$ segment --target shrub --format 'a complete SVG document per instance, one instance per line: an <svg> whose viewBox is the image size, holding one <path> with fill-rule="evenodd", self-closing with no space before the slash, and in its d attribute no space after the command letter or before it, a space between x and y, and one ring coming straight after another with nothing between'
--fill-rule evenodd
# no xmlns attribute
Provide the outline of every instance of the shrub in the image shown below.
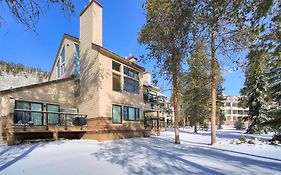
<svg viewBox="0 0 281 175"><path fill-rule="evenodd" d="M239 120L234 123L234 128L235 126L236 130L240 130L244 129L244 124L240 118Z"/></svg>

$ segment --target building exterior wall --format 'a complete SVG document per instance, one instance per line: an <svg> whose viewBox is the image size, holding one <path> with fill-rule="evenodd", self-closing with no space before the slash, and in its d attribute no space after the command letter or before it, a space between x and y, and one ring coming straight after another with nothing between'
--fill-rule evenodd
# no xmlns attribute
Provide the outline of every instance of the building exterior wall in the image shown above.
<svg viewBox="0 0 281 175"><path fill-rule="evenodd" d="M238 102L239 104L239 98L242 98L238 96L226 96L224 102L223 101L223 106L221 107L221 111L225 116L226 119L225 124L228 125L232 125L237 121L248 115L249 108L245 108L239 107Z"/></svg>
<svg viewBox="0 0 281 175"><path fill-rule="evenodd" d="M56 58L54 63L53 68L50 74L50 78L49 81L70 77L70 76L75 74L75 52L76 52L75 48L75 44L79 44L78 45L80 44L66 37L63 37L63 39ZM58 78L58 70L56 64L60 61L60 57L63 49L65 49L65 67L66 69L64 74L61 74Z"/></svg>
<svg viewBox="0 0 281 175"><path fill-rule="evenodd" d="M101 70L103 73L103 79L101 82L101 88L99 92L100 100L100 116L103 117L112 117L112 104L114 104L138 108L140 109L140 117L142 120L143 116L142 116L144 104L143 97L143 89L141 88L143 84L143 73L138 71L139 74L139 94L132 93L124 91L124 66L126 66L136 71L135 69L129 66L115 60L114 61L120 64L121 64L120 71L121 72L118 72L114 70L112 70L112 63L113 59L101 54L100 55L100 59L102 60L100 66ZM116 74L120 75L121 79L121 92L113 91L113 84L112 77L113 73ZM140 122L138 121L134 121L138 123Z"/></svg>
<svg viewBox="0 0 281 175"><path fill-rule="evenodd" d="M36 102L44 102L57 103L61 105L62 107L67 108L71 108L75 107L74 103L75 83L73 79L68 79L70 80L64 80L59 82L49 83L45 84L47 85L40 86L36 86L29 88L23 88L19 90L15 91L7 92L3 94L1 94L1 100L0 115L3 116L7 116L11 113L13 113L15 106L15 100L22 100Z"/></svg>

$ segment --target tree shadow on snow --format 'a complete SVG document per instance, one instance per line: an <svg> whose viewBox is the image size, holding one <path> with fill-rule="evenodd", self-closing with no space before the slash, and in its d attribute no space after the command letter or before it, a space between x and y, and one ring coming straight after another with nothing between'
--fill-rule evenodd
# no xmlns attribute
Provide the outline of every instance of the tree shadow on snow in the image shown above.
<svg viewBox="0 0 281 175"><path fill-rule="evenodd" d="M200 147L182 145L178 145L160 138L139 138L137 139L127 139L114 141L106 143L100 143L101 149L97 152L90 154L100 159L104 159L110 163L120 165L130 174L175 174L179 175L188 174L214 174L218 175L225 174L234 174L231 171L224 168L224 164L249 174L259 173L252 166L259 167L273 171L281 172L281 163L277 163L273 161L263 160L248 156L225 152L218 150L207 149ZM216 165L208 165L208 161L215 161Z"/></svg>

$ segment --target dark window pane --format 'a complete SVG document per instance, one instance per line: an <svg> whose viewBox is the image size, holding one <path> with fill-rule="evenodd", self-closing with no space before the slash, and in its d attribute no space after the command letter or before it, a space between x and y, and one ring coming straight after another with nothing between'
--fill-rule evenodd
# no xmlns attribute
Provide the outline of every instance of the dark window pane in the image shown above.
<svg viewBox="0 0 281 175"><path fill-rule="evenodd" d="M25 109L29 110L30 109L30 105L29 102L16 101L16 109Z"/></svg>
<svg viewBox="0 0 281 175"><path fill-rule="evenodd" d="M134 93L138 94L139 92L139 82L135 80L125 77L124 78L124 91L131 92L129 93Z"/></svg>
<svg viewBox="0 0 281 175"><path fill-rule="evenodd" d="M112 61L112 69L117 71L120 72L120 67L122 65L116 62Z"/></svg>
<svg viewBox="0 0 281 175"><path fill-rule="evenodd" d="M138 79L139 79L139 73L138 72L133 70L134 69L127 68L129 67L124 66L124 74L133 78Z"/></svg>
<svg viewBox="0 0 281 175"><path fill-rule="evenodd" d="M30 112L16 111L14 113L14 124L19 125L21 125L28 124L28 123L31 119ZM16 101L15 108L18 109L30 110L30 103L28 102L20 101Z"/></svg>
<svg viewBox="0 0 281 175"><path fill-rule="evenodd" d="M121 124L122 122L122 107L117 105L113 105L112 108L112 122L115 124Z"/></svg>
<svg viewBox="0 0 281 175"><path fill-rule="evenodd" d="M113 90L116 91L121 91L121 80L119 75L113 74L112 82L113 80L112 84L113 82Z"/></svg>

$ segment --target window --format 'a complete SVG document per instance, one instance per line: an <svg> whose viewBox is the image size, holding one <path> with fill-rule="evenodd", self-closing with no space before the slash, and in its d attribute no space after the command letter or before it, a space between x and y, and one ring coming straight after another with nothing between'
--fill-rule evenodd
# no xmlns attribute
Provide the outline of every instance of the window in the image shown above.
<svg viewBox="0 0 281 175"><path fill-rule="evenodd" d="M139 82L135 80L130 78L124 77L124 91L126 91L132 93L139 94Z"/></svg>
<svg viewBox="0 0 281 175"><path fill-rule="evenodd" d="M231 114L231 110L227 110L227 114Z"/></svg>
<svg viewBox="0 0 281 175"><path fill-rule="evenodd" d="M113 73L112 78L113 90L115 91L119 91L120 93L121 89L121 80L120 75L114 74Z"/></svg>
<svg viewBox="0 0 281 175"><path fill-rule="evenodd" d="M80 46L78 44L74 44L75 48L75 56L74 54L75 58L75 75L76 77L80 77Z"/></svg>
<svg viewBox="0 0 281 175"><path fill-rule="evenodd" d="M112 61L112 69L116 71L120 72L120 67L122 65L114 61Z"/></svg>
<svg viewBox="0 0 281 175"><path fill-rule="evenodd" d="M138 72L131 69L125 66L124 67L124 74L130 77L137 79L139 79L139 75Z"/></svg>
<svg viewBox="0 0 281 175"><path fill-rule="evenodd" d="M63 48L63 49L60 56L61 60L61 63L62 65L65 61L65 48Z"/></svg>
<svg viewBox="0 0 281 175"><path fill-rule="evenodd" d="M61 70L61 74L62 76L65 72L66 71L65 66L65 48L63 48L63 49L60 56L61 64L60 66Z"/></svg>
<svg viewBox="0 0 281 175"><path fill-rule="evenodd" d="M57 68L57 75L59 79L60 76L60 64L59 59L56 66Z"/></svg>
<svg viewBox="0 0 281 175"><path fill-rule="evenodd" d="M16 109L38 111L38 112L20 111L15 111L14 116L14 123L20 125L30 124L37 125L43 125L43 114L40 112L43 111L43 104L39 103L30 102L22 101L16 101L15 106Z"/></svg>
<svg viewBox="0 0 281 175"><path fill-rule="evenodd" d="M237 110L233 110L233 114L238 114L238 111Z"/></svg>
<svg viewBox="0 0 281 175"><path fill-rule="evenodd" d="M243 115L243 110L238 110L238 114Z"/></svg>
<svg viewBox="0 0 281 175"><path fill-rule="evenodd" d="M62 64L61 67L61 74L62 76L65 72L65 64Z"/></svg>
<svg viewBox="0 0 281 175"><path fill-rule="evenodd" d="M58 124L59 122L59 114L48 114L48 124ZM50 112L59 112L59 105L47 104L47 111Z"/></svg>
<svg viewBox="0 0 281 175"><path fill-rule="evenodd" d="M122 107L118 105L112 105L112 123L115 124L121 124L122 122Z"/></svg>
<svg viewBox="0 0 281 175"><path fill-rule="evenodd" d="M233 107L238 107L238 103L234 102L232 104Z"/></svg>
<svg viewBox="0 0 281 175"><path fill-rule="evenodd" d="M139 121L139 108L130 107L124 106L124 120L131 121Z"/></svg>
<svg viewBox="0 0 281 175"><path fill-rule="evenodd" d="M231 103L227 102L226 105L228 107L232 106L231 105Z"/></svg>

